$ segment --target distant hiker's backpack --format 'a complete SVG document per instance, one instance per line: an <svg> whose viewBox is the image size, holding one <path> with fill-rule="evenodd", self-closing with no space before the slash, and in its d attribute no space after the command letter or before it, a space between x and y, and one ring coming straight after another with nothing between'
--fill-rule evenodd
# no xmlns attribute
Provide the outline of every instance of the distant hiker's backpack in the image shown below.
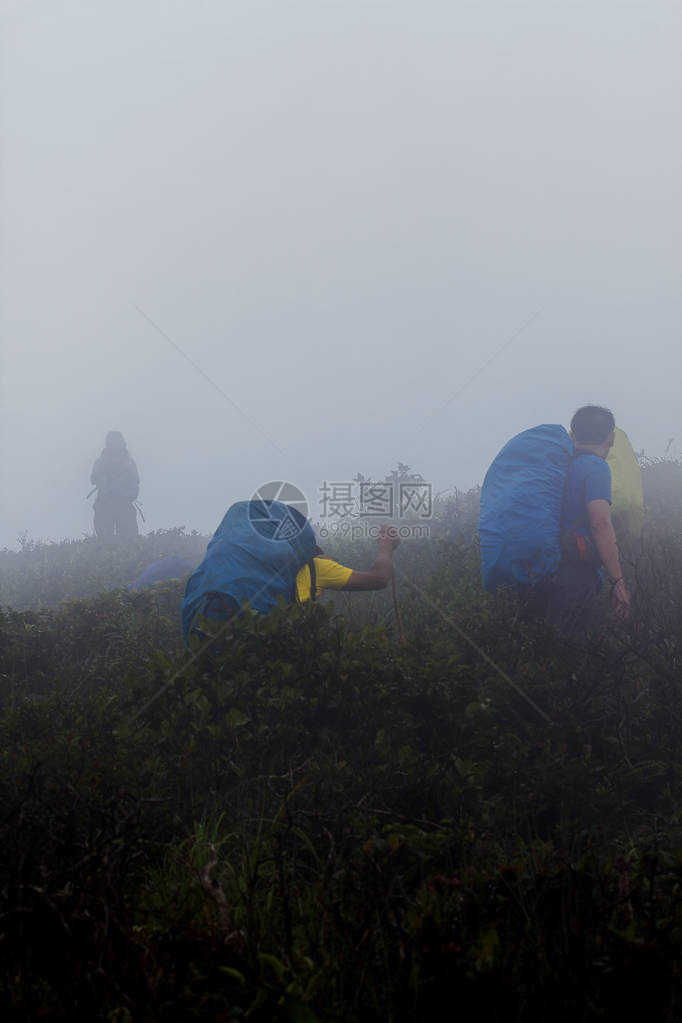
<svg viewBox="0 0 682 1023"><path fill-rule="evenodd" d="M132 592L138 592L161 583L182 578L192 571L195 566L195 562L191 562L180 556L170 555L147 566L127 588Z"/></svg>
<svg viewBox="0 0 682 1023"><path fill-rule="evenodd" d="M199 615L229 618L229 609L240 610L243 601L248 601L254 610L265 614L272 611L281 599L288 603L296 600L296 576L305 564L312 564L317 544L314 532L307 520L296 510L278 501L244 501L231 505L209 545L204 559L188 580L182 606L182 625L186 643Z"/></svg>
<svg viewBox="0 0 682 1023"><path fill-rule="evenodd" d="M495 458L485 477L481 493L479 527L483 586L492 593L498 586L509 586L518 590L536 582L557 570L561 556L561 514L567 473L574 451L573 441L562 425L542 425L525 431L511 439Z"/></svg>

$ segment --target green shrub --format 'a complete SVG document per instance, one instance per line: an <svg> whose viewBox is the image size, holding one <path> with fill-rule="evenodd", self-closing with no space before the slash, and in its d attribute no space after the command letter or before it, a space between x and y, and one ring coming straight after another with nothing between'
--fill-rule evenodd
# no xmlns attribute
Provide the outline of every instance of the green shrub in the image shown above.
<svg viewBox="0 0 682 1023"><path fill-rule="evenodd" d="M626 567L635 593L633 623L580 643L561 642L544 623L523 621L513 595L482 592L476 546L461 540L406 544L398 550L398 587L407 642L395 635L390 590L356 605L353 622L340 612L349 597L238 620L210 649L194 656L181 648L179 582L134 595L118 587L91 599L71 599L51 609L5 610L0 617L0 941L0 1002L8 1018L303 1021L433 1020L449 1005L463 1018L609 1020L626 1000L631 1011L670 1021L680 1015L682 850L680 807L682 699L680 683L682 541L672 527L647 536ZM372 547L338 553L366 564Z"/></svg>

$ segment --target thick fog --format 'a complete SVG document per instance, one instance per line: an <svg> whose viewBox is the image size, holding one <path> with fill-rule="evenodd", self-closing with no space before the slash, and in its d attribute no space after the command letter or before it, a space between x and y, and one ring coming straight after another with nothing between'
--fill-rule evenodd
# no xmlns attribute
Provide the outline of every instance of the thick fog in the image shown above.
<svg viewBox="0 0 682 1023"><path fill-rule="evenodd" d="M568 422L575 407L592 402L610 406L637 449L660 456L671 438L682 439L680 322L680 8L674 0L481 3L401 0L141 0L94 4L85 0L29 0L4 7L2 69L2 520L0 544L15 547L20 533L57 540L91 532L90 472L108 430L121 430L139 467L145 530L176 526L212 532L228 505L271 479L289 478L307 493L313 517L321 483L383 474L401 459L441 490L479 483L491 458L511 434L541 422Z"/></svg>

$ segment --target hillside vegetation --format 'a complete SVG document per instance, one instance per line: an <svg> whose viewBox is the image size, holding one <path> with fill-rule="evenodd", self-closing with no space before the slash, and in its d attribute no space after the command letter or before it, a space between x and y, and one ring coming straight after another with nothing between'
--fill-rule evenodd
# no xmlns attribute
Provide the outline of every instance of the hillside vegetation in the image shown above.
<svg viewBox="0 0 682 1023"><path fill-rule="evenodd" d="M675 1021L682 1013L682 602L682 503L676 500L679 463L668 463L657 502L648 491L650 514L644 538L625 558L633 596L633 622L582 643L560 641L543 623L522 621L511 594L486 595L480 586L472 504L439 508L439 539L404 542L396 556L405 643L397 635L391 593L352 595L239 621L200 657L183 652L179 625L180 581L133 595L124 588L146 563L171 552L200 558L206 539L174 530L104 549L91 539L0 553L3 609L0 616L0 944L0 1003L7 1019L63 1018L96 1020L429 1021L453 1014L464 1020L611 1020L627 1006L628 1016ZM327 546L349 565L366 565L374 546Z"/></svg>

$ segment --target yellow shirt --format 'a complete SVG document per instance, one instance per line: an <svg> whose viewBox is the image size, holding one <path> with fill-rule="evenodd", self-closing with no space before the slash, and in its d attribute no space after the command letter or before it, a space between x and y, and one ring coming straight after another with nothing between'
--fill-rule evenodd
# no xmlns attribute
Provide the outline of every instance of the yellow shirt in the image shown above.
<svg viewBox="0 0 682 1023"><path fill-rule="evenodd" d="M342 589L350 577L353 570L341 565L332 559L323 557L315 557L314 562L316 581L316 597L320 595L324 589ZM311 594L310 566L306 565L300 569L296 579L297 595L300 602L309 601Z"/></svg>

